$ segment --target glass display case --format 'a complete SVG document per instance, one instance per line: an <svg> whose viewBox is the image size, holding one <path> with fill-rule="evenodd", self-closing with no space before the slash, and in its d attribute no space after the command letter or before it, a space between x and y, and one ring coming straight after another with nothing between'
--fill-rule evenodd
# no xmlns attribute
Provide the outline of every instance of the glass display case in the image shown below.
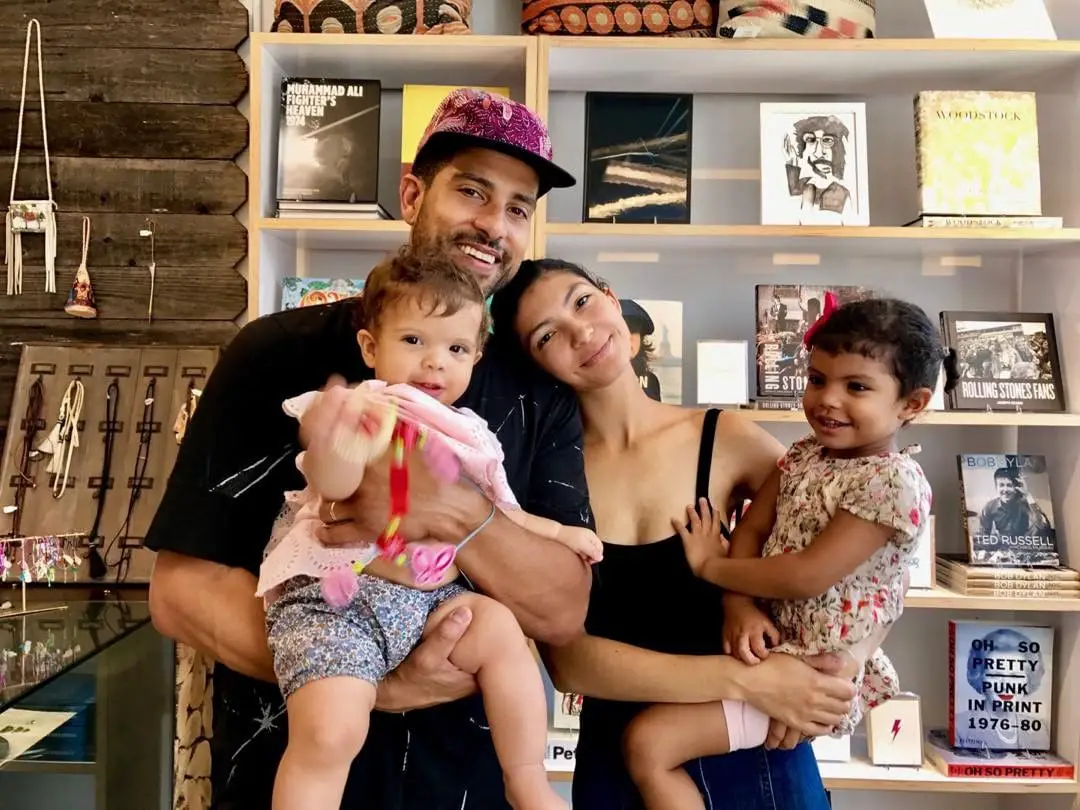
<svg viewBox="0 0 1080 810"><path fill-rule="evenodd" d="M37 612L21 615L0 615L0 810L164 810L171 806L175 673L173 644L152 629L145 589L131 596L122 591L75 592L57 588L36 595L30 606Z"/></svg>

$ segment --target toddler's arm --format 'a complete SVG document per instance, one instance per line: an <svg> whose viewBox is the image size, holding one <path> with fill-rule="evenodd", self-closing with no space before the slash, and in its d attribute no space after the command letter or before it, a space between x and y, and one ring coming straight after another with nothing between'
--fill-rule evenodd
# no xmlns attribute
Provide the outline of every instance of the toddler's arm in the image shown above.
<svg viewBox="0 0 1080 810"><path fill-rule="evenodd" d="M598 562L602 559L603 551L602 543L595 532L583 527L566 526L550 519L531 514L519 509L509 509L504 512L511 520L523 528L536 534L561 543L591 562Z"/></svg>
<svg viewBox="0 0 1080 810"><path fill-rule="evenodd" d="M699 576L722 587L735 589L750 596L777 599L807 599L819 596L846 576L852 573L875 552L887 543L895 532L894 528L857 517L844 509L839 508L824 530L806 547L799 551L754 559L710 558L697 572Z"/></svg>

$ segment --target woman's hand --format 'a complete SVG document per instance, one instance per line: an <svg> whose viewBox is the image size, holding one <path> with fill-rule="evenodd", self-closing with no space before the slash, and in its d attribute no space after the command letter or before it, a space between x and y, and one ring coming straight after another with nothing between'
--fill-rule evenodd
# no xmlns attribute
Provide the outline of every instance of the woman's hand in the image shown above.
<svg viewBox="0 0 1080 810"><path fill-rule="evenodd" d="M690 504L687 508L687 521L688 525L677 519L671 519L674 530L682 540L686 557L691 569L697 576L701 576L706 563L711 559L728 556L730 543L722 534L723 519L713 510L707 498L700 498L696 507Z"/></svg>
<svg viewBox="0 0 1080 810"><path fill-rule="evenodd" d="M848 713L856 692L853 682L836 674L844 664L843 659L833 654L801 659L784 654L772 654L746 673L749 677L741 678L745 700L776 721L770 732L780 732L780 724L787 727L784 736L792 730L804 738L829 735Z"/></svg>
<svg viewBox="0 0 1080 810"><path fill-rule="evenodd" d="M758 664L768 656L770 647L779 643L779 632L767 615L749 598L725 599L723 635L723 650L725 654L732 655L747 664Z"/></svg>

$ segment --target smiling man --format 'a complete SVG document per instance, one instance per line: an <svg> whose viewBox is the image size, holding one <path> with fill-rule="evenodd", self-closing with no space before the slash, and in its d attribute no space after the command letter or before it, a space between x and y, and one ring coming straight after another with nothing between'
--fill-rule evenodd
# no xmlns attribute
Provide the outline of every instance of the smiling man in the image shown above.
<svg viewBox="0 0 1080 810"><path fill-rule="evenodd" d="M283 400L322 386L333 376L352 383L369 376L357 344L356 300L268 315L245 326L227 349L206 386L145 543L159 552L150 590L152 618L160 632L201 650L216 660L212 749L213 807L219 810L269 810L276 768L286 743L285 713L268 650L262 601L254 598L257 572L285 491L304 486L293 462L298 439L295 421L281 410ZM537 200L553 187L573 186L574 178L551 162L551 145L545 125L523 105L475 90L458 90L441 103L421 141L412 169L399 186L402 217L412 225L411 245L439 247L492 293L515 273L527 249ZM463 610L446 618L380 687L366 747L354 763L342 808L351 810L506 810L502 777L473 677L454 668L448 657L472 617ZM509 606L531 639L561 643L582 632L591 574L575 553L518 527L490 504L470 486L437 486L417 463L410 481L411 507L403 532L455 543L481 528L456 559L469 584ZM521 360L518 348L491 340L476 368L470 387L460 402L483 416L502 442L510 487L526 510L568 525L592 525L581 454L581 428L575 398ZM388 497L386 469L375 466L354 498L334 506L333 520L352 519L332 529L337 537L374 536L386 524ZM331 385L304 419L307 436L334 424L345 390Z"/></svg>

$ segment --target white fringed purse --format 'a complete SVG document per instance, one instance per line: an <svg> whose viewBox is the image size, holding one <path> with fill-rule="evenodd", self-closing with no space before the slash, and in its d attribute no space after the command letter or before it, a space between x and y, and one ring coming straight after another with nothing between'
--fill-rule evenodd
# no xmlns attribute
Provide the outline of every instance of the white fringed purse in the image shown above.
<svg viewBox="0 0 1080 810"><path fill-rule="evenodd" d="M5 221L5 249L7 272L7 295L21 295L23 274L22 237L24 233L43 234L45 238L45 292L56 293L55 274L55 262L57 250L57 237L55 207L52 195L51 176L46 120L40 23L35 18L28 22L18 126L11 185L10 202ZM16 200L17 169L21 150L31 43L34 32L36 37L39 93L45 166L48 196L48 200Z"/></svg>

